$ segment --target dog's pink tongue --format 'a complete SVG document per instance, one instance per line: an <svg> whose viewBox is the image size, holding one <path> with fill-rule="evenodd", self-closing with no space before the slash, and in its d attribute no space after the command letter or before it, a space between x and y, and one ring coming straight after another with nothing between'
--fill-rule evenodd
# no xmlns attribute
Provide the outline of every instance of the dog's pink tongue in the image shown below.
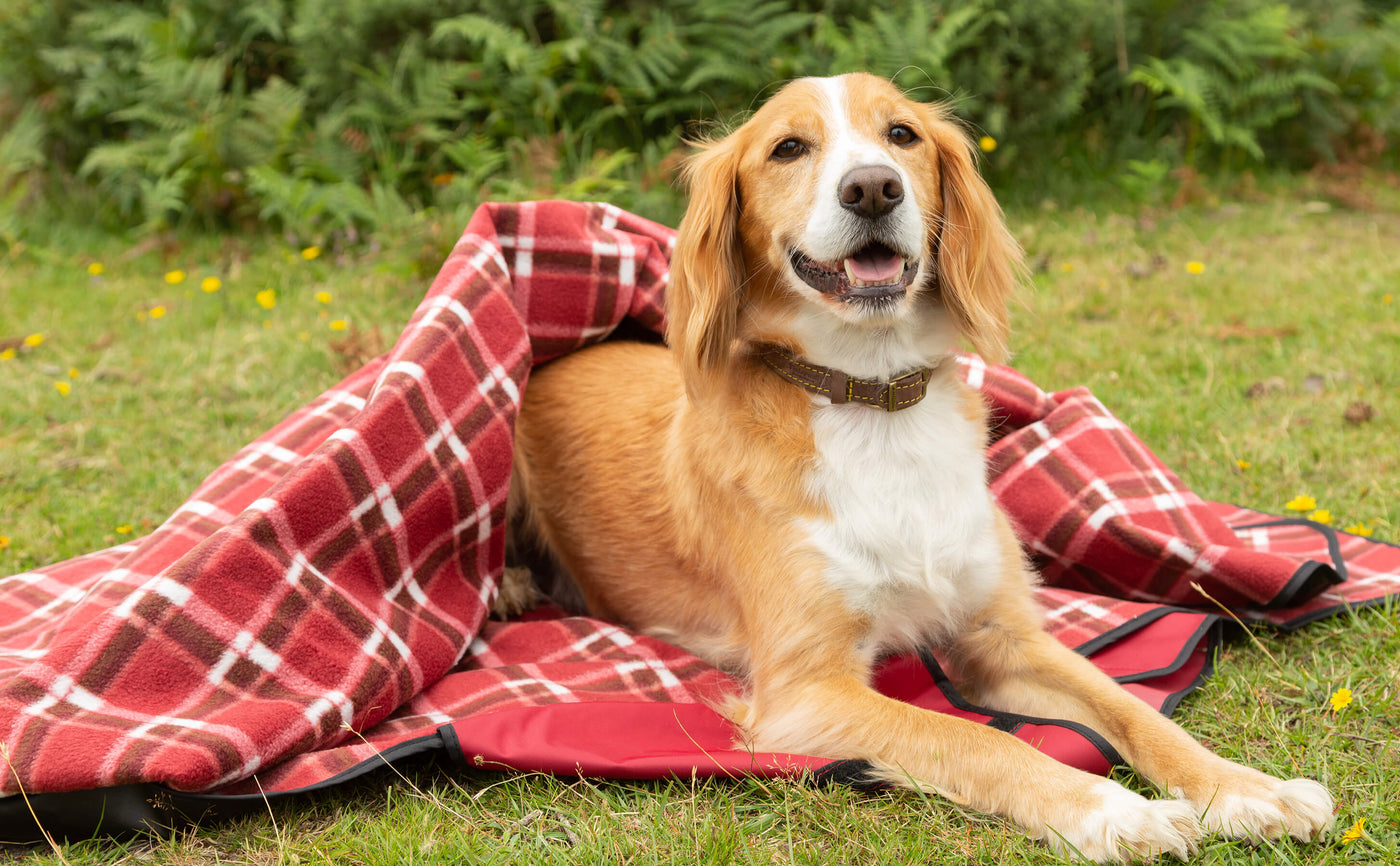
<svg viewBox="0 0 1400 866"><path fill-rule="evenodd" d="M866 249L845 261L850 273L856 278L866 282L883 283L895 281L902 272L904 263L901 257L888 250L878 250Z"/></svg>

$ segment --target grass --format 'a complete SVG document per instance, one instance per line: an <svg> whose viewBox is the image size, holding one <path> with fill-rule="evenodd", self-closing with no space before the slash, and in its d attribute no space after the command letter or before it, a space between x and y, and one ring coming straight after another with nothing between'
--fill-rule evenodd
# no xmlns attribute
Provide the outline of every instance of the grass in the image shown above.
<svg viewBox="0 0 1400 866"><path fill-rule="evenodd" d="M1035 286L1016 316L1017 365L1049 389L1086 384L1202 495L1274 512L1299 493L1311 494L1339 525L1365 524L1385 540L1400 537L1400 214L1400 192L1371 177L1366 202L1310 180L1284 180L1262 193L1246 188L1174 209L1143 210L1121 203L1060 210L1049 204L1010 215L1036 269ZM378 251L325 252L311 261L272 238L165 238L142 246L61 227L0 259L0 340L42 333L43 342L0 364L0 536L0 575L110 544L158 522L223 458L374 351L388 347L460 228L424 221L408 227ZM1051 863L1056 859L1000 822L912 793L870 795L785 781L626 783L448 771L420 763L398 775L385 770L332 795L272 806L267 813L158 840L84 842L63 846L67 863L96 863L813 862ZM1225 647L1215 676L1178 711L1183 725L1223 754L1277 774L1320 778L1340 800L1337 829L1316 844L1249 846L1208 839L1199 860L1233 864L1391 862L1400 860L1400 710L1400 621L1393 606L1337 617L1284 637L1267 631ZM44 849L0 848L0 861L60 862ZM1356 696L1350 707L1332 713L1327 697L1344 685ZM1357 402L1371 406L1373 419L1353 424L1343 416ZM198 284L210 274L221 279L219 291L205 294ZM1361 838L1343 844L1342 833L1362 818ZM274 308L259 307L257 292L275 290ZM162 275L179 267L187 281L169 286Z"/></svg>
<svg viewBox="0 0 1400 866"><path fill-rule="evenodd" d="M15 359L0 362L0 507L10 548L0 554L0 571L8 573L112 544L126 532L137 535L159 523L207 473L240 446L368 357L390 347L461 228L424 224L390 254L347 257L328 250L312 260L269 239L169 238L132 247L117 238L65 233L51 246L25 248L0 261L0 349L20 343ZM206 293L202 284L208 276L220 280L218 290ZM29 349L22 338L38 334L43 342ZM165 276L178 270L186 276L173 286ZM100 263L98 277L87 269Z"/></svg>

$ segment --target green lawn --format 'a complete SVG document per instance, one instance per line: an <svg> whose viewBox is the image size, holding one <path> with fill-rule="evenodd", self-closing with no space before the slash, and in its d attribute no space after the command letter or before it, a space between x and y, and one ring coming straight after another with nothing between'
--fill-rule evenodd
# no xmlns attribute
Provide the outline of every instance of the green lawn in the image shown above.
<svg viewBox="0 0 1400 866"><path fill-rule="evenodd" d="M1360 197L1289 179L1261 194L1249 188L1182 208L1141 213L1128 206L1017 209L1009 217L1035 268L1034 285L1015 317L1015 364L1048 389L1088 385L1202 495L1278 513L1300 493L1312 496L1338 526L1364 525L1384 540L1400 538L1400 189L1370 177ZM9 574L109 544L157 524L212 467L369 354L388 348L461 227L424 222L382 239L382 251L323 251L311 259L271 238L164 238L138 245L61 226L0 258L0 348L16 351L0 364L0 537L0 574ZM67 863L143 863L733 862L1050 863L1055 858L994 820L910 793L872 796L787 782L629 784L486 774L455 776L431 766L413 766L399 776L386 771L333 796L273 807L269 814L193 832L167 842L90 842L63 848ZM1282 637L1263 631L1224 650L1214 679L1181 706L1181 723L1223 754L1281 775L1310 775L1326 783L1340 800L1337 829L1311 846L1208 843L1199 861L1229 863L1400 862L1400 624L1394 607L1335 618ZM0 861L60 862L51 852L0 848ZM1327 698L1344 685L1356 696L1348 709L1330 713ZM1364 834L1343 844L1342 832L1362 818Z"/></svg>

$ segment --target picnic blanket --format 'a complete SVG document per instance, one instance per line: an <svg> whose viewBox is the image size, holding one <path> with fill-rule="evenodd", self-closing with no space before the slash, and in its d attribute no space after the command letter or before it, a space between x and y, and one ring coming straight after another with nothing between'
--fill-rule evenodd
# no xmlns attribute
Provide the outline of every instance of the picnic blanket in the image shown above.
<svg viewBox="0 0 1400 866"><path fill-rule="evenodd" d="M30 807L52 833L71 836L160 828L348 780L406 755L433 752L461 766L633 778L810 772L814 779L859 781L859 763L747 751L710 703L738 683L681 649L605 622L545 608L504 624L486 618L502 569L513 420L532 367L622 330L659 336L674 231L607 205L542 202L481 207L393 348L304 406L224 463L159 527L145 538L0 580L0 795L0 840L37 839ZM1299 519L1284 519L1198 498L1087 390L1047 393L1015 371L963 355L959 370L985 397L997 422L989 463L990 485L1046 578L1039 595L1048 629L1165 713L1209 671L1211 650L1224 619L1195 586L1248 620L1293 626L1400 591L1400 550ZM994 713L964 701L943 675L936 653L926 651L882 663L875 685L899 699L995 725L1074 765L1102 772L1120 760L1100 734L1067 722Z"/></svg>

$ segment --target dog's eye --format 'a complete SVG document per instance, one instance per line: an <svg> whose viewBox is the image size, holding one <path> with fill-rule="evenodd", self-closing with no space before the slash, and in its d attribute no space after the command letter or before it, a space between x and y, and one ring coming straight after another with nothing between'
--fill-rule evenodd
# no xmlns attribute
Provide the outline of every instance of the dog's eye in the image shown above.
<svg viewBox="0 0 1400 866"><path fill-rule="evenodd" d="M918 137L909 127L902 124L896 124L889 129L887 136L891 142L899 146L909 146L919 141Z"/></svg>
<svg viewBox="0 0 1400 866"><path fill-rule="evenodd" d="M808 148L806 144L797 138L788 138L780 142L774 149L771 155L776 161L791 161L805 154Z"/></svg>

